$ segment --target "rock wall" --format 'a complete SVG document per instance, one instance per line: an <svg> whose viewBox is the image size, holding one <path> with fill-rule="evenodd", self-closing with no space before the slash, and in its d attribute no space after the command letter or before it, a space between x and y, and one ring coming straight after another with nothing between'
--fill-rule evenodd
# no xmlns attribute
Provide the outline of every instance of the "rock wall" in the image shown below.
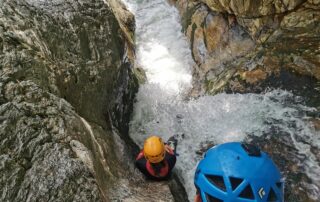
<svg viewBox="0 0 320 202"><path fill-rule="evenodd" d="M228 90L234 92L249 92L245 90L250 86L250 90L260 91L264 88L258 88L264 81L271 77L281 81L281 70L291 73L305 76L311 79L320 80L320 67L319 42L320 2L311 0L294 0L290 1L280 0L248 0L244 1L228 0L195 0L191 1L181 0L171 0L179 8L182 18L183 30L190 39L194 59L197 63L195 74L195 94L207 92L213 94L223 90Z"/></svg>
<svg viewBox="0 0 320 202"><path fill-rule="evenodd" d="M158 201L160 196L167 201L174 201L167 184L158 184L142 183L143 179L132 167L132 151L120 137L127 137L128 122L132 108L134 95L138 88L137 80L132 72L132 62L134 58L133 40L134 18L119 1L85 0L56 0L52 1L28 0L1 0L0 5L0 174L0 201L143 201ZM154 190L159 190L156 195Z"/></svg>

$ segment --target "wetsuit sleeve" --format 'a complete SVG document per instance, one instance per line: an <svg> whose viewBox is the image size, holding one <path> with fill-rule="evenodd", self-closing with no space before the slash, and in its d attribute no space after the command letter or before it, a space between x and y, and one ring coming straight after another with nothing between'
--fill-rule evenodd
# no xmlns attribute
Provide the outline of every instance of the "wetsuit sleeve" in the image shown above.
<svg viewBox="0 0 320 202"><path fill-rule="evenodd" d="M146 168L146 160L143 154L143 151L140 151L140 152L136 158L135 164L138 169L145 175L148 176L149 174Z"/></svg>
<svg viewBox="0 0 320 202"><path fill-rule="evenodd" d="M194 202L202 202L202 201L201 197L199 193L197 193L195 197Z"/></svg>
<svg viewBox="0 0 320 202"><path fill-rule="evenodd" d="M145 158L141 158L141 159L136 160L135 164L138 169L145 175L148 175L149 174L147 170L145 164L146 166L146 160Z"/></svg>
<svg viewBox="0 0 320 202"><path fill-rule="evenodd" d="M173 151L170 147L168 149L166 146L167 151L165 156L165 160L168 162L169 168L169 172L172 170L175 165L176 161L176 157Z"/></svg>
<svg viewBox="0 0 320 202"><path fill-rule="evenodd" d="M196 186L197 192L196 190L196 195L194 201L195 202L202 202L201 196L198 188Z"/></svg>

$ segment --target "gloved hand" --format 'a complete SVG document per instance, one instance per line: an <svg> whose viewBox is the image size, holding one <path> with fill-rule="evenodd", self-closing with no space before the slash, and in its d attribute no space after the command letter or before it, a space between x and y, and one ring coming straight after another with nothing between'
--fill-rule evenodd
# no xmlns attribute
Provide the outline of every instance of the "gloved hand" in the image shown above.
<svg viewBox="0 0 320 202"><path fill-rule="evenodd" d="M171 147L171 148L174 152L175 155L178 156L176 149L177 151L177 146L178 140L174 137L176 136L171 136L168 140L166 144Z"/></svg>

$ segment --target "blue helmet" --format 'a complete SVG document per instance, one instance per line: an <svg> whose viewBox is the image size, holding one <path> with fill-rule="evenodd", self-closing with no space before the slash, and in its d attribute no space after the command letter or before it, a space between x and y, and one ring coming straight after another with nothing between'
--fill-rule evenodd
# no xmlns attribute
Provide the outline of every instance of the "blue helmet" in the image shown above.
<svg viewBox="0 0 320 202"><path fill-rule="evenodd" d="M195 185L200 194L201 198L203 202L283 202L284 199L283 194L284 185L279 170L268 155L252 145L237 143L239 142L232 142L219 145L212 148L207 151L204 157L200 162L197 167L194 180Z"/></svg>

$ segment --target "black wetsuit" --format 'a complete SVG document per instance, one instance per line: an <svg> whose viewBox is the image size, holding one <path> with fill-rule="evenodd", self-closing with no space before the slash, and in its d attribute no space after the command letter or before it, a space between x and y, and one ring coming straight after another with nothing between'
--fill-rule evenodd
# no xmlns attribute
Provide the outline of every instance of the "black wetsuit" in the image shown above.
<svg viewBox="0 0 320 202"><path fill-rule="evenodd" d="M166 152L164 160L156 164L153 164L147 161L142 150L138 155L135 162L136 166L148 179L157 180L165 180L169 178L170 176L171 171L173 168L176 162L176 157L173 151L170 147L166 146L168 151Z"/></svg>

